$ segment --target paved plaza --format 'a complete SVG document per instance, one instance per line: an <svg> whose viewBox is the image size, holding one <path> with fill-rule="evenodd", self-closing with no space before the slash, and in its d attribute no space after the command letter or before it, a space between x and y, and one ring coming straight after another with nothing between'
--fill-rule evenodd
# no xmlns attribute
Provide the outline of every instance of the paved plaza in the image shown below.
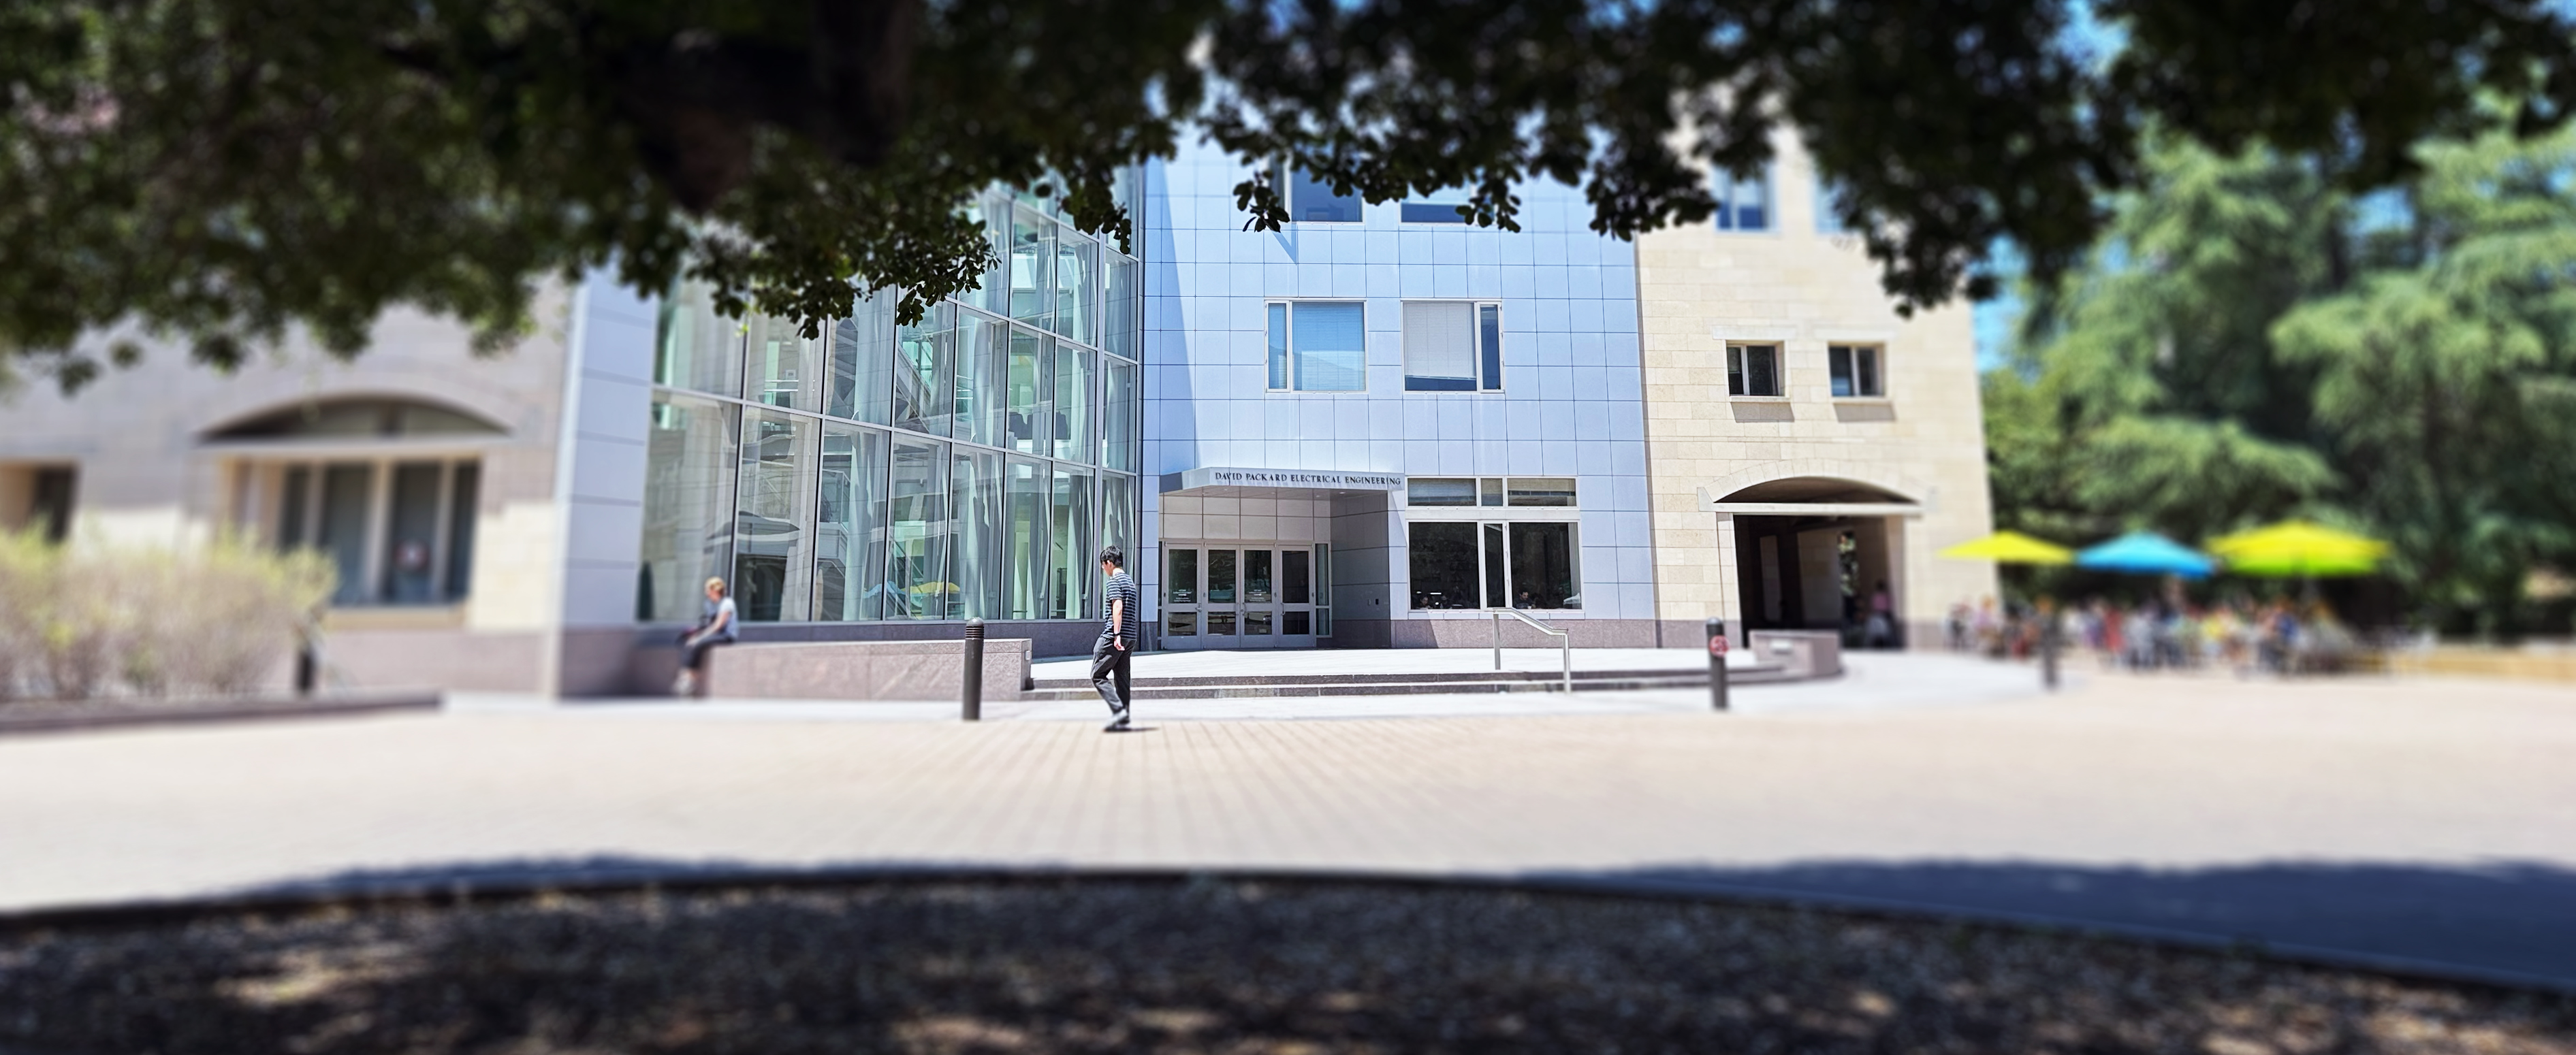
<svg viewBox="0 0 2576 1055"><path fill-rule="evenodd" d="M2576 692L2510 682L2350 679L2282 683L2217 676L2150 678L2081 671L2066 693L2039 694L2030 669L1946 656L1860 655L1844 680L1738 689L1735 713L1709 714L1705 691L1147 702L1144 733L1100 735L1097 704L1004 705L981 725L954 721L954 704L642 703L547 706L504 697L460 697L446 714L16 737L0 741L0 909L25 910L273 890L508 877L892 868L1242 870L1549 880L1647 890L1751 894L2044 921L2220 940L2576 988Z"/></svg>

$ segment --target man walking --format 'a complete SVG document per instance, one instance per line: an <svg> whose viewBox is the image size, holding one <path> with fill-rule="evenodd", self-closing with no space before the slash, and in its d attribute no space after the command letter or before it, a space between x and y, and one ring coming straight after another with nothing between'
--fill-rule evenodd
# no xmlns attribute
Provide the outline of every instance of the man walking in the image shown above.
<svg viewBox="0 0 2576 1055"><path fill-rule="evenodd" d="M1097 558L1106 583L1104 593L1108 606L1105 626L1095 648L1091 670L1092 683L1110 709L1112 717L1104 732L1122 732L1130 729L1130 650L1138 638L1137 590L1134 581L1123 568L1124 555L1115 545L1102 548Z"/></svg>

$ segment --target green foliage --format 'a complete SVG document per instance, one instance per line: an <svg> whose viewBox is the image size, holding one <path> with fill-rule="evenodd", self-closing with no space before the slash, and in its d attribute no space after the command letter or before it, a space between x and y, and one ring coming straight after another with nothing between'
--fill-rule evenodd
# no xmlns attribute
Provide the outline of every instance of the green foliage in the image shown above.
<svg viewBox="0 0 2576 1055"><path fill-rule="evenodd" d="M2576 560L2576 137L2560 134L2523 142L2501 135L2425 146L2404 207L2373 216L2317 177L2314 163L2263 150L2223 159L2193 146L2168 145L2153 156L2148 191L2122 201L2111 244L2030 329L2013 372L1986 385L1998 504L2008 520L2071 528L2070 537L2145 526L2193 539L2297 512L2343 522L2396 544L2392 572L2427 615L2454 629L2511 630L2526 611L2522 590L2532 569Z"/></svg>
<svg viewBox="0 0 2576 1055"><path fill-rule="evenodd" d="M1133 237L1116 174L1196 133L1243 159L1281 159L1375 202L1465 184L1477 223L1514 225L1517 182L1551 177L1585 187L1597 230L1621 236L1711 214L1708 166L1751 172L1783 125L1803 136L1897 296L1915 305L1988 290L1984 248L2009 236L2043 276L2076 262L2101 230L2100 195L2138 185L2135 130L2148 121L2215 141L2350 146L2312 177L2362 185L2404 174L2408 145L2429 132L2561 122L2576 103L2576 16L2543 0L2357 0L2283 6L2214 0L2106 0L2095 7L2129 43L2104 61L2069 34L2072 0L941 0L334 0L64 0L0 5L0 369L18 359L73 386L163 337L222 367L299 328L333 354L356 355L382 310L409 304L464 320L487 349L525 332L541 280L610 265L633 287L657 292L685 273L710 282L721 304L814 322L846 314L860 289L900 286L905 318L981 274L992 250L958 206L994 182L1044 191L1086 230ZM1235 189L1254 226L1287 219L1276 188L1254 179ZM2480 91L2517 102L2511 113L2475 106Z"/></svg>

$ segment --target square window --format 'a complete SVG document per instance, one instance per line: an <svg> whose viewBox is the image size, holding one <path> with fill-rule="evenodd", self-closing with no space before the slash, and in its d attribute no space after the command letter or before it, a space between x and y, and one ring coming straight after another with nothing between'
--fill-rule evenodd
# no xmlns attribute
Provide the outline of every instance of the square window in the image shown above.
<svg viewBox="0 0 2576 1055"><path fill-rule="evenodd" d="M1273 303L1267 306L1268 386L1273 390L1354 392L1365 390L1364 305L1353 302L1312 301Z"/></svg>
<svg viewBox="0 0 2576 1055"><path fill-rule="evenodd" d="M1727 362L1729 395L1777 397L1782 395L1777 346L1768 344L1729 344L1727 348Z"/></svg>
<svg viewBox="0 0 2576 1055"><path fill-rule="evenodd" d="M1754 232L1771 230L1773 216L1770 172L1767 164L1755 177L1738 177L1722 169L1715 174L1713 192L1717 205L1714 221L1720 230Z"/></svg>
<svg viewBox="0 0 2576 1055"><path fill-rule="evenodd" d="M1359 196L1339 194L1330 184L1320 180L1304 170L1283 164L1273 165L1270 178L1272 187L1277 188L1294 222L1362 222L1361 203Z"/></svg>
<svg viewBox="0 0 2576 1055"><path fill-rule="evenodd" d="M1502 391L1499 305L1485 302L1406 302L1403 317L1406 390L1413 391Z"/></svg>
<svg viewBox="0 0 2576 1055"><path fill-rule="evenodd" d="M1884 396L1881 362L1882 351L1879 347L1858 345L1836 345L1828 347L1832 395L1838 398L1871 398Z"/></svg>

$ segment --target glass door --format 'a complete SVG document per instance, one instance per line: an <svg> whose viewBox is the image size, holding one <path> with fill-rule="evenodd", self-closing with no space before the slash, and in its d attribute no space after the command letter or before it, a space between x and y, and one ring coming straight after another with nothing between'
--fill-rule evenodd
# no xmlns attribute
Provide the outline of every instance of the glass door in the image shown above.
<svg viewBox="0 0 2576 1055"><path fill-rule="evenodd" d="M1317 610L1317 578L1312 551L1305 545L1166 543L1162 599L1162 648L1175 649L1314 647L1323 616Z"/></svg>

